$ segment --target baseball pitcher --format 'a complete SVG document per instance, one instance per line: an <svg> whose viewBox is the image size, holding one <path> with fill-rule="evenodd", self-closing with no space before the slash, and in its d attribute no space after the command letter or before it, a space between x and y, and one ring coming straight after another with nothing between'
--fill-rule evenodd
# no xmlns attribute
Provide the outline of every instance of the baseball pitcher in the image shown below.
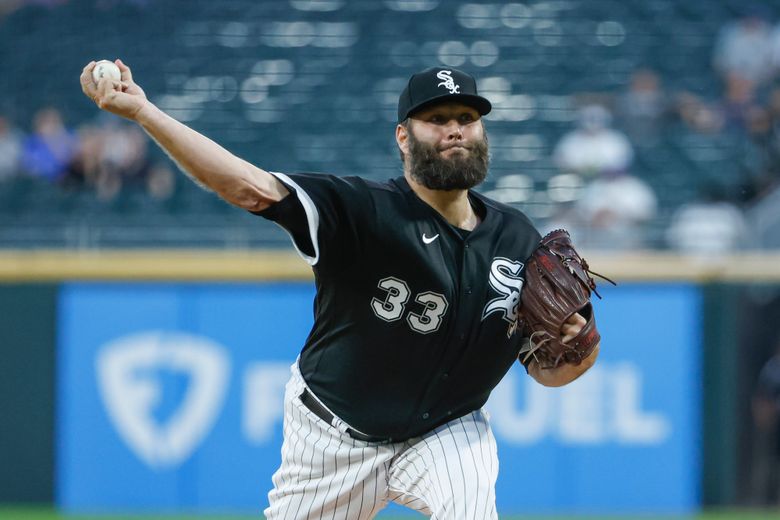
<svg viewBox="0 0 780 520"><path fill-rule="evenodd" d="M542 238L525 214L473 191L488 175L488 141L482 117L491 111L491 102L478 94L474 77L450 67L434 67L412 75L400 96L395 136L403 165L403 175L385 182L322 174L269 172L254 166L165 114L147 99L126 65L117 59L122 79L92 79L93 61L83 69L81 88L99 107L138 123L195 182L215 192L228 202L280 225L290 236L298 253L313 269L317 289L313 327L294 365L286 390L281 465L274 475L265 516L270 519L371 519L392 500L438 520L496 519L495 486L499 466L496 445L484 406L492 390L519 358L530 376L545 386L563 386L583 374L596 360L600 345L590 300L594 280L563 229Z"/></svg>

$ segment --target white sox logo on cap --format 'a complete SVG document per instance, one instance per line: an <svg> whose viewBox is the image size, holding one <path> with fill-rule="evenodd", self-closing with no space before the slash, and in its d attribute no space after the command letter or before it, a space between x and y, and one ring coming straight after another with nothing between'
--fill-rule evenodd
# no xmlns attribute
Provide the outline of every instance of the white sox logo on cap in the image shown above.
<svg viewBox="0 0 780 520"><path fill-rule="evenodd" d="M454 80L451 75L453 71L447 70L442 70L437 73L437 78L443 80L436 86L443 86L448 89L450 94L455 94L460 93L460 85L455 84Z"/></svg>

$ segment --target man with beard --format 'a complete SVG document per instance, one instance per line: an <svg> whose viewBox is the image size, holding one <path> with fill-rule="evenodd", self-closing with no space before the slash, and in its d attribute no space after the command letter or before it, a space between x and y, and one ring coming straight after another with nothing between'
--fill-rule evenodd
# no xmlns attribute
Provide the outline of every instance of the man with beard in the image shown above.
<svg viewBox="0 0 780 520"><path fill-rule="evenodd" d="M492 390L518 358L523 340L518 330L518 311L525 262L541 238L524 214L470 190L484 180L488 166L488 144L481 116L492 110L488 100L478 95L474 77L456 69L436 67L413 74L399 99L396 135L405 175L382 183L351 177L316 174L284 174L264 171L240 159L157 109L133 80L130 69L117 59L122 81L103 79L95 86L90 75L95 62L86 65L81 80L83 91L102 108L137 122L193 179L235 205L278 223L289 233L298 252L313 268L317 289L314 325L294 365L286 390L281 468L275 473L265 516L270 519L306 519L310 518L371 519L391 500L438 519L496 519L495 492L498 464L495 441L483 406ZM560 386L574 380L594 363L599 347L581 364L542 370L533 359L525 366L529 374L545 386ZM576 313L560 330L564 342L576 336L586 321Z"/></svg>

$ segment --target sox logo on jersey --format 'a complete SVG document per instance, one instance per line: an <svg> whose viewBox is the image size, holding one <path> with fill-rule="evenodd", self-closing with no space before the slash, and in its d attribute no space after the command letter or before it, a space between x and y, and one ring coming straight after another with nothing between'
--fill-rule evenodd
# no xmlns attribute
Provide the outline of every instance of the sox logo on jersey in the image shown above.
<svg viewBox="0 0 780 520"><path fill-rule="evenodd" d="M483 311L482 319L495 312L502 312L502 318L510 323L507 333L509 337L516 331L518 319L518 310L520 302L520 296L524 281L519 275L523 268L524 264L507 258L497 257L492 261L489 277L489 284L495 291L503 295L488 302Z"/></svg>
<svg viewBox="0 0 780 520"><path fill-rule="evenodd" d="M451 75L452 72L449 70L442 70L437 73L437 78L443 80L436 86L443 86L448 89L450 94L460 93L460 86L455 84L454 80Z"/></svg>

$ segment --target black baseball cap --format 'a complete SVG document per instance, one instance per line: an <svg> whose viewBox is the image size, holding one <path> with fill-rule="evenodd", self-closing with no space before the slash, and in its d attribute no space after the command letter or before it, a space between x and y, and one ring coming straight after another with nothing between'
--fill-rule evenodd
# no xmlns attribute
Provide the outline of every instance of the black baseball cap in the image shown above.
<svg viewBox="0 0 780 520"><path fill-rule="evenodd" d="M462 103L475 109L482 115L486 115L491 111L492 105L486 98L479 96L477 92L476 81L470 74L451 67L432 67L412 75L400 96L398 107L398 123L402 122L415 112L438 103L452 101Z"/></svg>

